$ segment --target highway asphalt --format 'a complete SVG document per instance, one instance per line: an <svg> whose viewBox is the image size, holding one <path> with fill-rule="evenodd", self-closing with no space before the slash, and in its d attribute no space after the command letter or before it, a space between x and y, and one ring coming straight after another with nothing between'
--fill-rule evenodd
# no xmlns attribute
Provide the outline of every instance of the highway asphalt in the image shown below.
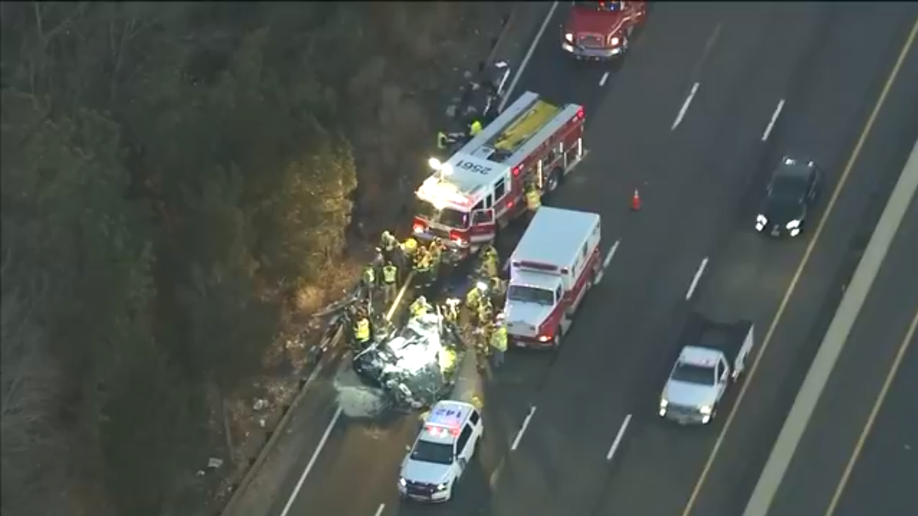
<svg viewBox="0 0 918 516"><path fill-rule="evenodd" d="M850 333L845 348L811 419L769 511L773 515L799 514L824 516L897 353L904 342L910 325L918 314L918 282L907 280L915 276L915 257L918 253L918 195L913 200L886 258ZM905 356L839 500L833 516L861 516L867 514L918 514L918 406L914 396L918 389L918 348L913 341Z"/></svg>
<svg viewBox="0 0 918 516"><path fill-rule="evenodd" d="M486 444L474 471L463 480L454 502L432 509L398 502L395 487L398 465L418 426L413 418L370 424L340 419L288 514L350 515L399 514L501 515L681 514L719 428L684 429L667 426L654 417L656 397L674 352L672 340L690 304L684 298L703 257L711 261L695 295L712 315L753 317L761 335L775 313L807 241L766 242L752 234L751 205L770 166L786 148L805 150L829 170L829 188L835 184L902 40L915 6L892 4L866 12L856 4L670 4L657 4L624 63L616 66L571 63L559 51L556 33L567 8L561 5L536 49L515 93L531 89L559 102L577 102L587 105L589 155L550 204L599 212L603 217L605 248L621 242L601 285L591 293L560 353L513 352L485 396ZM764 457L795 390L788 387L789 364L813 358L807 343L828 291L832 289L879 179L867 163L851 172L851 192L843 195L813 257L766 359L759 381L769 385L750 394L727 446L732 450L712 471L715 488L703 490L699 515L738 515L731 493L757 472L745 452ZM874 131L895 142L914 129L882 117ZM760 140L778 103L784 98L787 104L767 143ZM633 417L611 462L605 459L625 418ZM516 451L509 447L532 406L537 408ZM639 188L645 205L640 214L627 211L633 189ZM678 127L671 128L695 83L700 84ZM897 113L907 108L899 86ZM328 415L315 418L319 436ZM291 492L298 478L290 478L282 492ZM908 86L915 92L918 82L912 72ZM284 499L271 514L281 514Z"/></svg>

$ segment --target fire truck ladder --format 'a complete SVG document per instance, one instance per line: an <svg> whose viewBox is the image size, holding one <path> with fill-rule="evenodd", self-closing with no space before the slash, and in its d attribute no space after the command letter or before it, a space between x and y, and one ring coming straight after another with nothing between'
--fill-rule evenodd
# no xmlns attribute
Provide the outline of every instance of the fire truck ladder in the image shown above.
<svg viewBox="0 0 918 516"><path fill-rule="evenodd" d="M465 145L460 152L483 159L487 159L498 163L513 155L537 134L560 112L561 108L540 100L539 95L532 92L527 92L522 95L506 109L480 133Z"/></svg>
<svg viewBox="0 0 918 516"><path fill-rule="evenodd" d="M488 146L511 154L515 152L561 111L559 107L539 99L537 94L527 92L505 111L504 116L509 115L504 129L493 136L488 142Z"/></svg>

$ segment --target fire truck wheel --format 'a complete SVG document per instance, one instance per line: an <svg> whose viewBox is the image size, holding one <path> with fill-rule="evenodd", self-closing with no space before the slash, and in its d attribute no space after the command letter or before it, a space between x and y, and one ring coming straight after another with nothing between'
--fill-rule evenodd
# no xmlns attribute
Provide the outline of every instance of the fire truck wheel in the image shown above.
<svg viewBox="0 0 918 516"><path fill-rule="evenodd" d="M550 193L554 192L562 182L563 176L561 168L555 168L549 175L545 184L545 192Z"/></svg>

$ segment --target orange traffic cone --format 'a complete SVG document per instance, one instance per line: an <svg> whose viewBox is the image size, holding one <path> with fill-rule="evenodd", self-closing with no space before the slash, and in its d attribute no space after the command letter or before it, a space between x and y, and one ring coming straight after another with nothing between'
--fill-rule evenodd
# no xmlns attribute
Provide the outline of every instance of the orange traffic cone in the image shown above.
<svg viewBox="0 0 918 516"><path fill-rule="evenodd" d="M641 209L641 201L638 189L636 188L634 191L631 201L631 211L637 212Z"/></svg>

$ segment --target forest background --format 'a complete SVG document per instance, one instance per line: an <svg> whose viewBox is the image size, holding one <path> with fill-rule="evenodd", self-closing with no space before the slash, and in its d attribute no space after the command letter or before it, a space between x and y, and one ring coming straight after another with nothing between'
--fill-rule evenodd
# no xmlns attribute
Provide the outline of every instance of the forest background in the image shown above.
<svg viewBox="0 0 918 516"><path fill-rule="evenodd" d="M2 341L2 516L107 515L157 516L201 514L202 498L219 495L207 467L210 457L221 457L230 472L251 422L252 389L272 390L271 377L286 376L296 367L297 351L285 344L302 331L305 318L351 282L362 243L402 216L442 112L444 77L461 70L479 26L495 16L493 3L423 2L231 2L0 2L2 50Z"/></svg>

